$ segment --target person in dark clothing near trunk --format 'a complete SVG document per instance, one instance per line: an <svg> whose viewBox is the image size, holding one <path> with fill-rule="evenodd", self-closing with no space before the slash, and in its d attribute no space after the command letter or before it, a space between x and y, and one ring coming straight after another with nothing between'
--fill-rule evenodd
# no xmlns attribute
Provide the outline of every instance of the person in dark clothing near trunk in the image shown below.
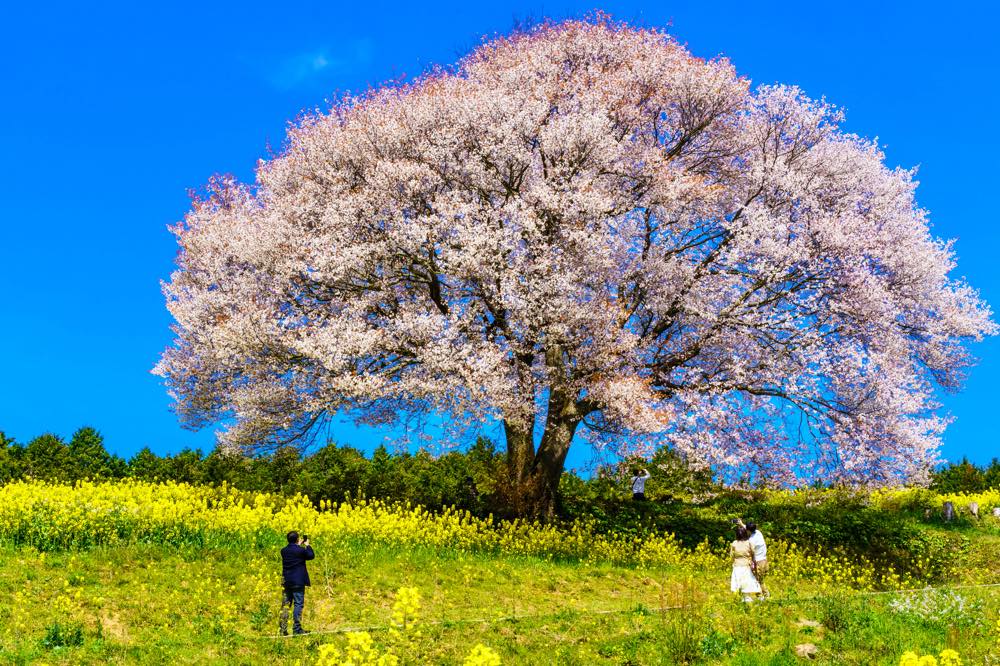
<svg viewBox="0 0 1000 666"><path fill-rule="evenodd" d="M306 561L314 559L315 555L307 537L301 536L294 530L287 534L288 545L281 550L283 579L283 591L282 606L280 618L280 629L282 635L288 636L287 622L289 605L293 607L293 632L296 636L309 633L302 628L301 619L304 603L304 592L306 586L310 586L310 581Z"/></svg>

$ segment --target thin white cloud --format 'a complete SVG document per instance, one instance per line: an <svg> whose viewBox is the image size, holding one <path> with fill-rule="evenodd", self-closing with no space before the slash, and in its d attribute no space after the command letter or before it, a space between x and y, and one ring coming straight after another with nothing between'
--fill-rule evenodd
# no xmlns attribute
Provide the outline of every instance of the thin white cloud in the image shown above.
<svg viewBox="0 0 1000 666"><path fill-rule="evenodd" d="M373 46L369 40L353 40L339 45L336 49L320 48L291 55L284 58L266 68L265 74L268 81L272 86L280 90L289 90L297 88L319 86L325 84L330 78L354 68L366 65L372 60Z"/></svg>

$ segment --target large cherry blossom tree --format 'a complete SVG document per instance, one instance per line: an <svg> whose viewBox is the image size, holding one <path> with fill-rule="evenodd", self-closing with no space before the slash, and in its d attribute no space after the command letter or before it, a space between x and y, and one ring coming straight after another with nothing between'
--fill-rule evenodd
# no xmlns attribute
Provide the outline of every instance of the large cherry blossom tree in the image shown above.
<svg viewBox="0 0 1000 666"><path fill-rule="evenodd" d="M974 290L955 277L951 245L930 235L926 212L915 203L913 172L887 167L876 143L841 131L839 111L788 86L751 87L725 59L699 60L661 32L598 19L548 24L485 43L455 66L343 100L292 125L283 152L259 164L255 185L214 178L178 227L178 268L165 289L177 336L158 366L187 425L225 424L222 440L236 446L260 447L297 440L335 413L383 424L410 414L442 414L448 425L502 424L516 510L548 511L571 443L584 438L630 450L662 444L731 478L782 485L816 478L845 483L888 483L920 479L934 461L946 418L935 413L934 387L957 388L970 361L965 344L995 331L989 310Z"/></svg>

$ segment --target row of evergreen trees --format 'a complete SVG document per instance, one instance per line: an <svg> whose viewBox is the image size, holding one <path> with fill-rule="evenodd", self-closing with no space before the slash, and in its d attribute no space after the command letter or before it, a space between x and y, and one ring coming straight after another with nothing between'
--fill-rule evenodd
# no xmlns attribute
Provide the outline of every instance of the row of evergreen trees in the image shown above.
<svg viewBox="0 0 1000 666"><path fill-rule="evenodd" d="M329 444L303 457L294 447L283 448L268 456L248 457L216 449L206 456L201 450L185 449L176 454L159 456L146 447L128 459L107 452L101 434L91 426L78 429L67 442L54 434L43 434L22 445L0 432L0 483L26 477L49 480L114 479L127 477L207 484L227 483L242 490L286 494L305 493L312 498L340 500L346 496L379 498L390 501L408 501L435 509L452 504L480 513L503 509L490 503L496 481L502 478L503 458L490 440L483 438L465 452L451 452L437 458L425 452L393 454L381 446L369 457L354 448ZM993 487L1000 488L1000 460L995 459L987 466L978 466L966 460L940 468L933 475L932 489L949 492L977 492ZM654 473L653 485L666 492L712 486L711 474L692 472L667 451L661 449L647 467ZM573 496L618 495L604 474L588 480L569 475L563 487Z"/></svg>
<svg viewBox="0 0 1000 666"><path fill-rule="evenodd" d="M995 488L1000 489L1000 459L994 457L989 465L980 466L970 462L967 458L963 458L961 462L946 465L941 467L933 473L932 478L931 488L943 492L968 492L973 493Z"/></svg>
<svg viewBox="0 0 1000 666"><path fill-rule="evenodd" d="M228 484L243 490L291 495L301 493L315 499L343 500L345 496L378 498L390 501L408 501L435 509L450 504L479 512L485 509L483 493L498 470L501 459L490 440L482 439L468 450L435 457L425 452L414 454L392 454L383 446L367 457L355 448L330 444L304 456L292 447L279 449L273 455L249 457L216 449L209 454L188 448L175 454L159 456L146 447L127 459L108 452L98 431L89 426L76 431L67 442L54 434L43 434L22 445L0 432L0 483L27 477L46 480L117 479L129 477L144 480L169 480L198 484Z"/></svg>

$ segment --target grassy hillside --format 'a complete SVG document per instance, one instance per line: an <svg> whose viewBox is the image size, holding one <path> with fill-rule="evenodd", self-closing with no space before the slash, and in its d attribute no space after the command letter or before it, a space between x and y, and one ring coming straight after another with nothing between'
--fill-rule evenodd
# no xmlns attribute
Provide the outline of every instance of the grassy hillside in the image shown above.
<svg viewBox="0 0 1000 666"><path fill-rule="evenodd" d="M794 646L813 642L819 664L897 664L906 650L937 655L946 648L956 649L967 664L985 664L1000 651L1000 587L971 587L953 591L896 593L882 588L923 586L911 573L880 570L870 562L840 556L835 548L796 548L775 539L772 548L772 600L747 606L728 593L728 564L710 544L687 550L669 536L621 537L581 525L560 528L526 524L493 524L460 514L431 515L419 510L370 505L313 508L307 501L189 486L124 483L72 487L27 483L0 487L0 663L104 663L343 663L350 651L355 663L371 663L390 652L402 663L463 663L478 645L487 646L506 664L675 664L682 663L771 664L797 663ZM311 534L316 550L304 624L317 633L301 638L276 638L280 532L293 526ZM1000 525L989 518L950 526L916 523L929 538L965 543L941 585L1000 583ZM491 663L487 656L468 663Z"/></svg>

